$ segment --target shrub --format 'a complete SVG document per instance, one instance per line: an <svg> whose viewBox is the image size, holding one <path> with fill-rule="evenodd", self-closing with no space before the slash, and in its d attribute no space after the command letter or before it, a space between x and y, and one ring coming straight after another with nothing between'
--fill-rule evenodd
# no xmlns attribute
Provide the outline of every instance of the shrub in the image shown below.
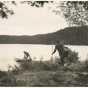
<svg viewBox="0 0 88 88"><path fill-rule="evenodd" d="M78 53L74 51L72 51L70 50L68 55L65 59L65 63L66 63L70 64L75 63L79 61Z"/></svg>
<svg viewBox="0 0 88 88"><path fill-rule="evenodd" d="M16 80L13 74L9 73L11 72L0 71L0 77L1 75L0 80L0 86L15 86L16 84Z"/></svg>

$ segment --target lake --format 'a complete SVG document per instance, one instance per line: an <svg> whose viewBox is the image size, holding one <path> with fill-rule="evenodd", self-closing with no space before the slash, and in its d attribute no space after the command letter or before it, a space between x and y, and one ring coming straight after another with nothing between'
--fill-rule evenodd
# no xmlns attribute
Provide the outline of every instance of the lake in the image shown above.
<svg viewBox="0 0 88 88"><path fill-rule="evenodd" d="M21 58L22 59L24 55L23 51L24 52L25 51L29 52L32 58L36 60L40 60L40 58L43 58L43 60L49 60L52 56L51 54L55 46L53 45L39 45L25 44L0 44L0 69L3 70L7 70L7 69L9 65L14 66L15 63L16 65L15 58ZM81 61L82 60L83 61L88 58L88 46L77 46L73 45L75 46L71 45L73 46L69 45L65 45L68 47L72 50L78 52L78 55ZM59 56L57 51L53 56L53 57Z"/></svg>

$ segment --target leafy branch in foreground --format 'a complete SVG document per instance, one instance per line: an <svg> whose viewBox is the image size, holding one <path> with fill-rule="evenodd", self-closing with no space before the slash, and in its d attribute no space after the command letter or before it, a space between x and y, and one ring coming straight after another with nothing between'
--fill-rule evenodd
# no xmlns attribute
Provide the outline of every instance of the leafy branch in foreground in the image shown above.
<svg viewBox="0 0 88 88"><path fill-rule="evenodd" d="M82 25L87 25L88 23L88 1L62 1L60 4L59 8L61 9L61 13L62 13L66 20L69 25L70 26L75 25L84 26ZM57 11L56 10L56 12L57 12Z"/></svg>
<svg viewBox="0 0 88 88"><path fill-rule="evenodd" d="M6 6L6 2L1 2L0 0L0 17L3 18L8 18L9 15L13 15L14 14L13 10L9 9L7 5Z"/></svg>

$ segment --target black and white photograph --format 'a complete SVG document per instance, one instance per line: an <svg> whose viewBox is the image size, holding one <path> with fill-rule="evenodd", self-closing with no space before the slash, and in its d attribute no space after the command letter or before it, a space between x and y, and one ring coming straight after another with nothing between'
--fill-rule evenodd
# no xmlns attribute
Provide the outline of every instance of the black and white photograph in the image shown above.
<svg viewBox="0 0 88 88"><path fill-rule="evenodd" d="M0 87L88 87L88 1L63 1L55 0L57 1L37 0L26 0L18 1L16 0L12 1L4 0L6 1L0 0Z"/></svg>

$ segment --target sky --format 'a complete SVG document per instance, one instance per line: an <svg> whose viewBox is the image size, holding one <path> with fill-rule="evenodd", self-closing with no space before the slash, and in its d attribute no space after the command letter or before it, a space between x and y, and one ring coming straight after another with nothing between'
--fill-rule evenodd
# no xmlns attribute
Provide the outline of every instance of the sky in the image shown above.
<svg viewBox="0 0 88 88"><path fill-rule="evenodd" d="M7 19L0 19L0 35L29 35L42 34L54 32L58 30L62 29L67 26L66 22L63 17L58 14L57 16L55 13L53 13L51 9L50 9L46 6L38 8L34 7L31 7L27 5L18 4L17 6L9 5L8 5L10 9L13 9L15 13L13 16L9 16L9 18Z"/></svg>

